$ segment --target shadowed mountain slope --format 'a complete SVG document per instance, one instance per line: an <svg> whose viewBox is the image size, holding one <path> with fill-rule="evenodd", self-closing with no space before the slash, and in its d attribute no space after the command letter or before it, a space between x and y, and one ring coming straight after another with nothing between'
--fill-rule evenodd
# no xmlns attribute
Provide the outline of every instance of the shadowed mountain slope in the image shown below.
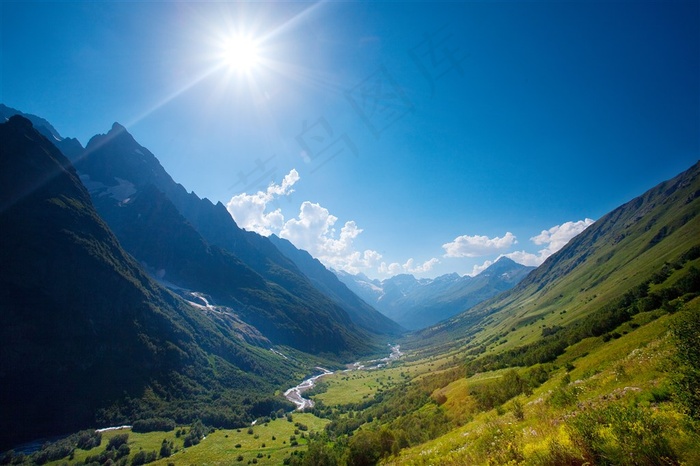
<svg viewBox="0 0 700 466"><path fill-rule="evenodd" d="M271 235L269 239L283 254L293 261L298 268L311 280L315 287L334 300L347 311L350 317L356 324L365 329L373 332L390 335L400 335L404 330L396 323L379 312L353 292L319 261L311 256L308 252L298 249L290 241Z"/></svg>
<svg viewBox="0 0 700 466"><path fill-rule="evenodd" d="M373 343L377 337L353 323L345 309L316 289L305 275L266 238L240 229L221 202L215 205L206 199L201 199L174 182L151 152L138 144L123 127L115 123L109 134L92 137L85 151L75 162L82 181L88 188L100 213L108 222L129 252L165 281L174 285L206 293L217 303L232 307L243 320L257 328L274 343L289 345L304 351L345 360L380 348Z"/></svg>
<svg viewBox="0 0 700 466"><path fill-rule="evenodd" d="M224 424L241 424L253 416L259 404L269 414L269 407L286 403L269 395L288 382L289 376L299 369L297 365L268 351L249 346L233 333L224 320L212 320L153 282L124 250L94 209L89 196L69 161L25 119L17 116L0 125L0 228L3 238L0 247L0 377L2 447L43 436L59 434L102 423L129 422L141 417L170 416L187 423L194 415Z"/></svg>

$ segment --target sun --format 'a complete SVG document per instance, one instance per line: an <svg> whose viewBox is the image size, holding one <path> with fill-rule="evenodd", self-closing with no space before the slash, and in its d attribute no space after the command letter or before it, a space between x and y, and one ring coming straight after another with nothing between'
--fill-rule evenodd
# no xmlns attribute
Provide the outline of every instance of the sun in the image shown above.
<svg viewBox="0 0 700 466"><path fill-rule="evenodd" d="M236 35L228 38L224 41L222 49L222 58L225 64L231 69L240 72L249 73L260 63L260 55L258 45L255 40L250 37L240 35Z"/></svg>

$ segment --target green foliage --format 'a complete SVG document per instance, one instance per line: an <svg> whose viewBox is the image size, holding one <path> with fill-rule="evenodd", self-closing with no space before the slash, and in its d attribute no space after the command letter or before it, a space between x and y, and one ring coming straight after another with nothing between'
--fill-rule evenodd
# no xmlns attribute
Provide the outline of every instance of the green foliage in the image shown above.
<svg viewBox="0 0 700 466"><path fill-rule="evenodd" d="M174 446L174 445L172 441L168 442L167 439L164 439L161 445L159 455L161 458L165 458L171 456Z"/></svg>
<svg viewBox="0 0 700 466"><path fill-rule="evenodd" d="M185 437L184 442L184 447L188 447L199 444L199 443L211 430L203 424L200 420L196 420L190 427L189 431Z"/></svg>
<svg viewBox="0 0 700 466"><path fill-rule="evenodd" d="M580 412L568 421L567 426L573 442L590 464L613 465L668 465L679 464L677 456L664 436L664 425L652 412L635 406L627 406L617 403Z"/></svg>
<svg viewBox="0 0 700 466"><path fill-rule="evenodd" d="M132 426L132 431L138 433L144 433L156 431L161 431L168 432L174 430L176 426L176 424L174 420L166 418L151 418L149 419L143 419L135 421Z"/></svg>
<svg viewBox="0 0 700 466"><path fill-rule="evenodd" d="M93 448L98 447L101 443L102 438L102 434L93 430L84 430L76 434L76 447L83 450L89 450Z"/></svg>
<svg viewBox="0 0 700 466"><path fill-rule="evenodd" d="M127 445L129 436L128 432L123 434L118 434L114 436L109 440L106 448L107 450L118 449L123 445Z"/></svg>
<svg viewBox="0 0 700 466"><path fill-rule="evenodd" d="M289 464L295 466L339 466L342 462L342 458L339 458L338 450L334 450L333 447L324 441L315 441L310 443L308 449L303 456L295 456L291 458Z"/></svg>
<svg viewBox="0 0 700 466"><path fill-rule="evenodd" d="M119 446L117 450L116 458L123 458L127 457L130 453L131 451L129 446L125 443Z"/></svg>
<svg viewBox="0 0 700 466"><path fill-rule="evenodd" d="M535 456L536 459L535 464L542 466L591 466L595 464L590 462L579 453L576 449L569 445L564 445L555 438L548 440L546 451L536 453Z"/></svg>
<svg viewBox="0 0 700 466"><path fill-rule="evenodd" d="M133 466L138 466L156 461L157 459L157 453L154 451L146 452L142 449L133 456L130 464Z"/></svg>
<svg viewBox="0 0 700 466"><path fill-rule="evenodd" d="M559 386L554 389L547 400L550 405L559 408L570 406L576 403L578 394L575 387Z"/></svg>
<svg viewBox="0 0 700 466"><path fill-rule="evenodd" d="M469 393L475 398L480 409L487 410L500 406L507 401L516 396L522 394L529 394L548 378L548 371L543 366L539 365L526 370L522 376L516 369L511 369L504 373L502 377L491 381L483 382L473 386Z"/></svg>
<svg viewBox="0 0 700 466"><path fill-rule="evenodd" d="M676 348L673 383L675 397L692 418L700 420L700 305L696 304L692 309L682 312L673 324L671 330Z"/></svg>
<svg viewBox="0 0 700 466"><path fill-rule="evenodd" d="M524 460L521 446L518 439L518 435L511 426L500 423L493 422L489 422L475 441L474 449L480 457L486 459L485 463L495 465L518 464Z"/></svg>
<svg viewBox="0 0 700 466"><path fill-rule="evenodd" d="M350 466L373 466L382 458L391 454L396 443L396 439L393 432L385 428L378 431L361 430L352 436L349 442L349 447L347 464Z"/></svg>
<svg viewBox="0 0 700 466"><path fill-rule="evenodd" d="M524 420L525 415L524 413L523 404L518 399L514 399L511 403L511 409L513 414L516 419L520 421Z"/></svg>
<svg viewBox="0 0 700 466"><path fill-rule="evenodd" d="M32 464L36 464L41 465L52 461L56 461L73 455L76 448L87 450L100 446L102 435L94 430L84 430L56 441L44 444L39 451L35 452L28 456L24 455L20 456L13 453L7 454L0 460L0 464L21 464L28 460Z"/></svg>

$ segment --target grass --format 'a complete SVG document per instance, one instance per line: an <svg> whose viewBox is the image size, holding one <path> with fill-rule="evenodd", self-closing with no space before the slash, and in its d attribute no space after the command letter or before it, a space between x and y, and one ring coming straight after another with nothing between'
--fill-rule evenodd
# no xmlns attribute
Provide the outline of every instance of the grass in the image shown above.
<svg viewBox="0 0 700 466"><path fill-rule="evenodd" d="M359 403L374 396L378 391L394 385L395 381L401 378L401 369L396 368L381 370L338 372L323 378L323 383L326 388L325 392L318 394L313 397L314 400L323 402L326 406L343 405L354 403Z"/></svg>
<svg viewBox="0 0 700 466"><path fill-rule="evenodd" d="M513 401L507 402L499 409L479 413L474 399L469 394L470 388L487 380L500 377L503 371L478 374L473 377L459 379L438 390L447 399L442 406L450 418L463 425L438 438L415 447L403 450L397 456L385 459L385 465L416 465L517 464L555 464L568 454L578 454L577 447L566 424L568 419L580 412L617 406L641 410L645 417L663 427L659 434L687 464L700 464L700 454L696 447L700 442L700 435L687 427L687 419L666 397L665 387L671 347L668 337L668 325L673 316L665 315L652 320L605 344L600 338L588 338L569 348L554 364L559 368L550 375L550 379L528 396L521 395L516 398L523 408L523 419L518 419L513 412ZM553 395L560 388L574 394L574 404L561 406L553 403ZM608 431L606 448L612 451L623 448ZM568 373L565 367L568 363L574 366ZM647 317L641 315L638 319L642 323Z"/></svg>
<svg viewBox="0 0 700 466"><path fill-rule="evenodd" d="M365 370L339 371L331 375L323 377L321 384L323 388L311 396L313 400L320 401L327 406L341 406L365 401L372 398L379 392L390 388L401 382L408 380L419 380L426 375L439 372L447 367L452 367L455 362L451 353L443 356L409 361L402 360L394 361L389 365L378 369Z"/></svg>
<svg viewBox="0 0 700 466"><path fill-rule="evenodd" d="M87 457L98 455L104 450L109 439L119 434L129 433L130 460L139 450L159 452L163 440L173 441L176 451L169 457L148 464L164 466L169 464L180 465L218 465L247 464L254 459L258 465L279 465L295 450L304 449L307 442L301 435L307 436L309 432L320 432L329 421L307 413L293 413L293 422L289 422L284 418L276 419L266 424L252 426L253 434L248 434L248 428L217 430L210 434L197 445L187 448L183 448L184 436L176 437L177 429L170 432L133 433L130 429L104 432L100 446L88 451L76 450L73 460L64 459L47 464L59 466L65 464L72 465L83 464ZM296 423L304 424L309 430L300 430ZM297 446L291 446L291 436L296 438ZM243 459L238 461L240 455Z"/></svg>

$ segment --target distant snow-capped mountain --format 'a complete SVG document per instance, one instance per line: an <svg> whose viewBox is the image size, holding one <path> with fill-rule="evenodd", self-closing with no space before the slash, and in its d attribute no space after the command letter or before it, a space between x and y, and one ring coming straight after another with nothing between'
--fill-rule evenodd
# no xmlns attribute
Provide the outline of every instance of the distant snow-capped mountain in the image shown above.
<svg viewBox="0 0 700 466"><path fill-rule="evenodd" d="M432 279L418 279L411 275L402 274L383 280L371 279L362 273L354 275L341 271L336 271L338 278L360 297L390 318L406 328L414 330L426 327L448 318L481 302L513 287L535 267L527 267L516 263L510 259L503 257L476 277L462 276L455 273L443 275Z"/></svg>

